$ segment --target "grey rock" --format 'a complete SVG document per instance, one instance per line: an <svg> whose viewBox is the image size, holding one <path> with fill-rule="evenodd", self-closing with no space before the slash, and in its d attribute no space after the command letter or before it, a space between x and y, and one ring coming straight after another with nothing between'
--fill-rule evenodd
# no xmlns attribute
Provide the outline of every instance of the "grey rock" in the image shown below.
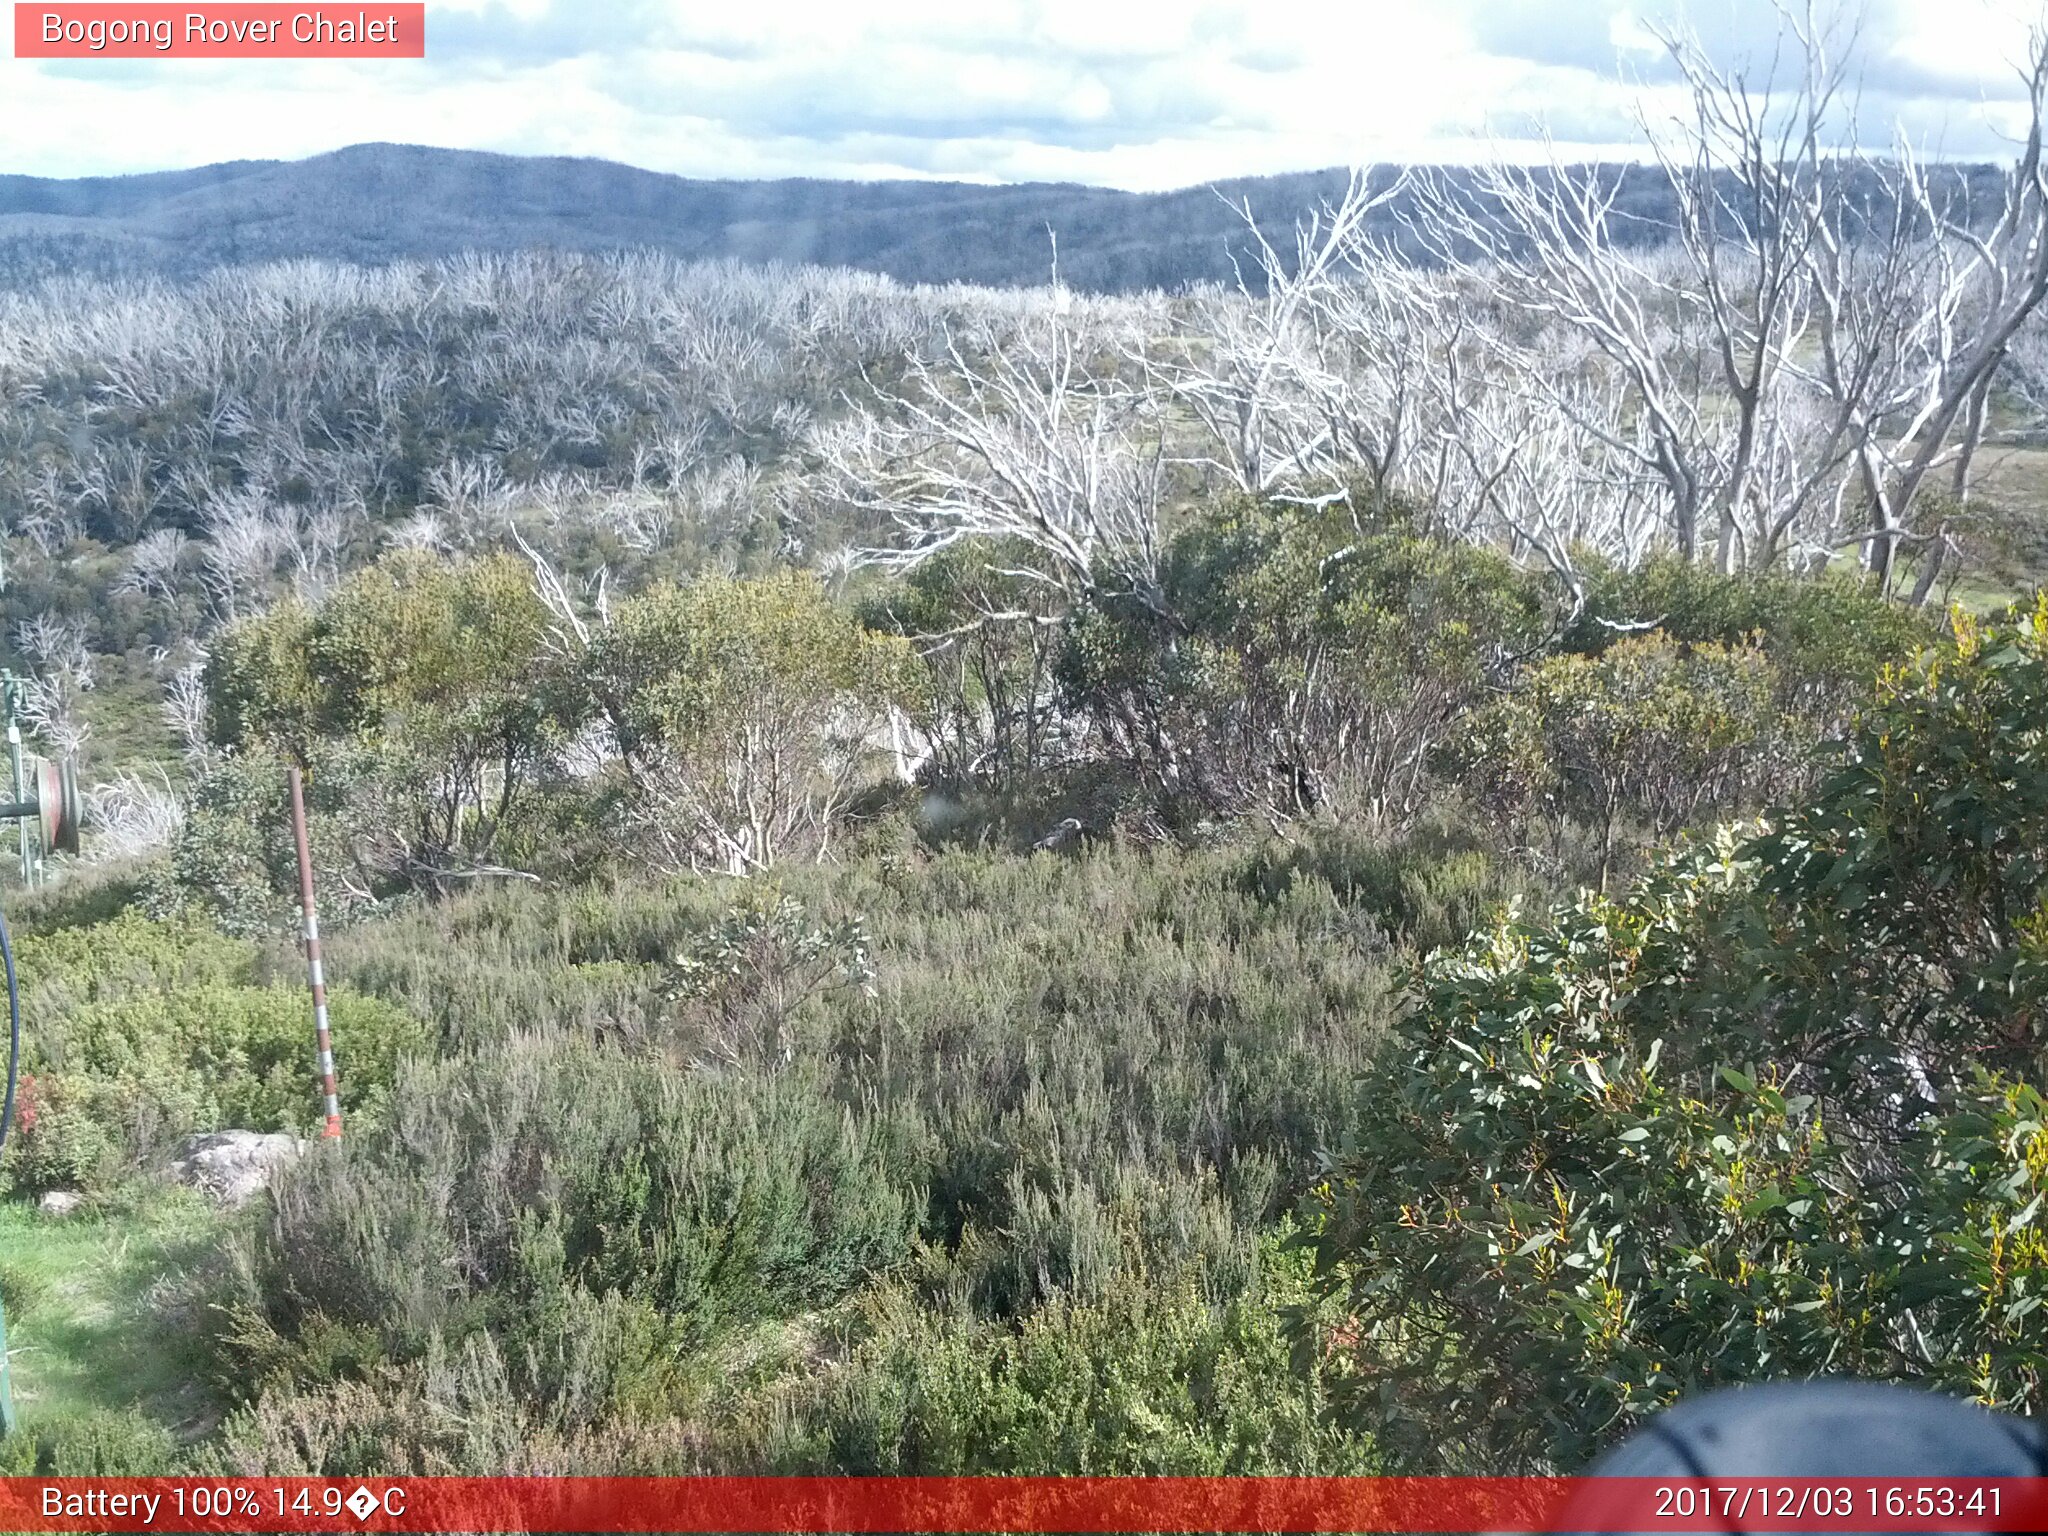
<svg viewBox="0 0 2048 1536"><path fill-rule="evenodd" d="M196 1189L222 1206L239 1206L265 1189L272 1171L299 1156L304 1143L289 1134L228 1130L196 1135L187 1139L169 1168L173 1180Z"/></svg>
<svg viewBox="0 0 2048 1536"><path fill-rule="evenodd" d="M1068 816L1053 832L1033 843L1033 851L1059 851L1071 846L1082 837L1085 830L1082 821Z"/></svg>
<svg viewBox="0 0 2048 1536"><path fill-rule="evenodd" d="M38 1203L38 1209L44 1216L61 1217L69 1215L82 1205L85 1197L81 1192L69 1190L50 1190L43 1194Z"/></svg>

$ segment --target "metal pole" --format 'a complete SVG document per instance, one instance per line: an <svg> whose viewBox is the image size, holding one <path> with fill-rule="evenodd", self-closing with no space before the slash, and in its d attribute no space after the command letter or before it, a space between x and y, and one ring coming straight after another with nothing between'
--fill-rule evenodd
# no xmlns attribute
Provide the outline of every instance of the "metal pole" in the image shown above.
<svg viewBox="0 0 2048 1536"><path fill-rule="evenodd" d="M301 771L296 765L288 770L309 981L315 1018L318 1059L323 1084L325 1119L323 1139L340 1139L342 1131L321 954Z"/></svg>

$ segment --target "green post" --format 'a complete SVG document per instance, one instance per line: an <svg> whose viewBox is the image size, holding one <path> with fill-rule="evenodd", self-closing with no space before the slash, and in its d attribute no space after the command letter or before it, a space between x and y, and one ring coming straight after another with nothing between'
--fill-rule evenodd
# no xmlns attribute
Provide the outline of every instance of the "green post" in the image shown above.
<svg viewBox="0 0 2048 1536"><path fill-rule="evenodd" d="M25 798L24 762L18 718L19 680L10 672L0 674L0 708L4 711L12 780L12 801L18 805ZM35 852L32 848L30 827L27 819L17 819L16 826L21 883L25 891L34 885L37 872Z"/></svg>
<svg viewBox="0 0 2048 1536"><path fill-rule="evenodd" d="M7 1350L4 1303L0 1303L0 1439L4 1439L13 1433L16 1427L16 1417L12 1395Z"/></svg>
<svg viewBox="0 0 2048 1536"><path fill-rule="evenodd" d="M4 713L9 747L14 803L18 805L24 797L23 761L17 719L17 684L12 672L0 673L0 713ZM17 1425L12 1392L5 1317L4 1300L0 1300L0 1439L6 1439L15 1432ZM24 887L28 885L32 870L26 821L17 819L18 846ZM4 587L4 573L0 573L0 587Z"/></svg>

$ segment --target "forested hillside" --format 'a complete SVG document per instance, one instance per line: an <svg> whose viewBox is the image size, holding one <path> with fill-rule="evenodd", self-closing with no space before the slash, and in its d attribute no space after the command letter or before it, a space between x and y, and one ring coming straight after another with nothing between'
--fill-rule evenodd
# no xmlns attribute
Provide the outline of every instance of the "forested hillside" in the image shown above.
<svg viewBox="0 0 2048 1536"><path fill-rule="evenodd" d="M855 267L907 281L1039 285L1052 270L1054 234L1064 280L1087 289L1133 291L1230 280L1232 252L1243 249L1241 216L1232 206L1249 198L1274 231L1284 231L1317 202L1342 190L1341 171L1257 179L1152 196L1072 185L981 186L947 182L701 181L601 161L520 157L371 143L293 163L254 161L138 176L67 181L0 175L0 284L72 270L192 276L217 266L302 258L371 263L481 251L658 251L685 261L724 260Z"/></svg>
<svg viewBox="0 0 2048 1536"><path fill-rule="evenodd" d="M1243 220L1248 207L1266 234L1285 245L1295 225L1345 188L1343 170L1229 180L1163 193L1140 194L1078 185L792 180L745 182L693 180L602 161L510 156L402 145L365 144L298 162L242 161L173 172L68 181L0 174L0 287L65 272L192 277L219 266L302 259L371 263L540 248L584 252L654 251L683 260L848 266L912 283L1044 284L1056 263L1061 280L1081 290L1127 293L1233 282L1258 256ZM1619 184L1617 233L1631 245L1659 244L1678 226L1676 202L1667 174L1653 166L1572 169ZM1997 195L1997 167L1961 166L1935 170L1945 197L1982 208ZM1399 199L1374 216L1375 233L1413 259L1428 259L1425 245L1405 223L1413 207ZM1846 201L1881 222L1889 208L1883 181L1862 179Z"/></svg>
<svg viewBox="0 0 2048 1536"><path fill-rule="evenodd" d="M1645 240L1627 177L1504 167L1345 180L1284 240L1241 225L1243 282L1101 293L586 250L357 251L169 272L44 275L0 294L0 606L32 748L79 761L91 817L83 855L8 900L25 981L26 1071L0 1169L0 1275L24 1424L0 1458L18 1472L1493 1472L1576 1467L1664 1403L1723 1382L1848 1370L2038 1412L2048 1360L2048 1108L2048 550L2039 442L2047 400L2048 190L2038 136L1964 202L1912 163L1761 137L1717 170L1665 173L1669 225ZM305 773L346 1136L320 1142L286 785ZM281 1134L244 1204L192 1171L193 1136ZM1704 144L1740 121L1739 89L1680 47ZM101 218L127 191L13 189L49 217ZM126 210L146 222L201 183L161 182Z"/></svg>

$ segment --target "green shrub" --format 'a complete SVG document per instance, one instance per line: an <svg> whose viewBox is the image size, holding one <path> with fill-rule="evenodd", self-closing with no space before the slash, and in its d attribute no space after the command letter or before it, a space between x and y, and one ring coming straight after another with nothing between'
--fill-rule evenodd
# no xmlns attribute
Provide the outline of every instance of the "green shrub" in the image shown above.
<svg viewBox="0 0 2048 1536"><path fill-rule="evenodd" d="M225 1128L306 1131L320 1122L320 1073L314 1060L312 1010L304 988L278 985L269 987L209 987L77 1008L65 1022L55 1076L108 1127L126 1130L128 1149L139 1159L163 1152L171 1142L194 1131ZM329 1010L344 1110L352 1115L379 1113L402 1057L425 1047L425 1032L418 1022L389 1004L336 989L329 995Z"/></svg>
<svg viewBox="0 0 2048 1536"><path fill-rule="evenodd" d="M166 1476L181 1469L178 1448L170 1431L137 1408L124 1410L97 1410L50 1414L23 1413L17 1432L0 1440L0 1476L93 1478Z"/></svg>
<svg viewBox="0 0 2048 1536"><path fill-rule="evenodd" d="M734 1065L789 1060L794 1056L793 1016L811 999L848 988L871 988L874 976L868 941L859 923L848 919L825 926L812 921L799 902L777 893L753 890L741 899L713 929L700 935L670 960L663 987L669 997L699 1017L706 1045L714 1057Z"/></svg>
<svg viewBox="0 0 2048 1536"><path fill-rule="evenodd" d="M2025 1413L2040 1410L2048 1348L2038 1321L2048 1259L2035 1219L2048 1195L2048 1127L2040 1094L2048 918L2048 600L1998 626L1958 620L1956 643L1892 674L1811 804L1777 814L1763 833L1668 860L1618 902L1588 895L1534 920L1515 915L1423 966L1386 1080L1372 1083L1357 1132L1321 1190L1321 1274L1361 1326L1358 1413L1371 1412L1401 1456L1422 1465L1575 1465L1658 1405L1717 1382L1834 1372L1904 1375Z"/></svg>
<svg viewBox="0 0 2048 1536"><path fill-rule="evenodd" d="M1696 563L1659 558L1630 571L1594 569L1581 604L1555 647L1517 667L1507 687L1466 714L1447 735L1438 763L1521 843L1532 841L1532 823L1548 823L1552 855L1567 859L1573 829L1585 829L1594 845L1587 873L1604 886L1626 834L1647 841L1760 809L1813 788L1821 771L1818 748L1851 727L1856 710L1871 699L1880 674L1936 637L1928 620L1846 579L1801 580L1778 572L1725 576Z"/></svg>
<svg viewBox="0 0 2048 1536"><path fill-rule="evenodd" d="M1422 952L1459 942L1486 922L1507 900L1532 888L1526 876L1488 854L1481 835L1459 823L1419 827L1401 838L1366 834L1340 823L1318 820L1304 824L1290 841L1264 843L1244 852L1236 883L1271 906L1290 900L1328 900L1373 924L1355 935L1359 944L1391 953L1398 947Z"/></svg>
<svg viewBox="0 0 2048 1536"><path fill-rule="evenodd" d="M1366 1473L1378 1469L1369 1436L1330 1423L1321 1368L1300 1370L1280 1321L1283 1311L1307 1304L1304 1267L1269 1248L1261 1272L1224 1302L1212 1301L1197 1284L1172 1272L1124 1275L1093 1300L1057 1297L1010 1327L923 1305L904 1293L884 1293L868 1303L868 1336L821 1378L770 1398L755 1414L771 1413L772 1434L755 1427L744 1459L784 1473L820 1470L889 1475L1162 1475L1205 1476Z"/></svg>
<svg viewBox="0 0 2048 1536"><path fill-rule="evenodd" d="M49 1295L50 1283L46 1276L35 1270L16 1263L0 1263L0 1305L8 1319L17 1322L39 1308Z"/></svg>
<svg viewBox="0 0 2048 1536"><path fill-rule="evenodd" d="M1714 1007L1698 1011L1717 1039L1746 1050L1760 1037L1819 1067L1837 1090L1826 1107L1861 1122L1889 1122L1884 1105L1963 1091L1979 1065L2040 1083L2048 1037L2048 592L2002 621L1982 623L1957 614L1952 642L1888 673L1827 778L1807 803L1781 814L1748 852L1756 860L1759 899L1729 911L1702 963Z"/></svg>
<svg viewBox="0 0 2048 1536"><path fill-rule="evenodd" d="M1597 655L1630 633L1653 627L1678 642L1732 646L1754 639L1770 657L1781 681L1780 703L1827 727L1845 724L1847 714L1886 665L1899 663L1938 638L1939 627L1924 614L1885 598L1863 579L1840 575L1804 579L1781 571L1722 575L1707 564L1660 556L1628 571L1609 568L1592 573L1585 603L1564 638L1563 650Z"/></svg>
<svg viewBox="0 0 2048 1536"><path fill-rule="evenodd" d="M295 931L299 921L299 887L285 757L260 746L217 754L193 784L187 812L162 863L143 884L143 910L164 920L204 923L234 936L257 937ZM328 925L403 893L410 881L395 875L385 855L406 811L394 798L407 770L406 762L376 742L319 739L309 746L304 790L315 883Z"/></svg>
<svg viewBox="0 0 2048 1536"><path fill-rule="evenodd" d="M1638 1002L1675 983L1670 955L1684 943L1699 885L1725 878L1713 864L1614 905L1595 897L1537 924L1513 923L1430 965L1400 1069L1324 1189L1320 1241L1326 1283L1356 1316L1361 1341L1350 1413L1367 1417L1410 1466L1575 1466L1649 1413L1685 1395L1735 1382L1827 1373L1906 1375L2024 1412L2037 1407L2047 1355L2031 1316L2048 1282L2048 1258L2027 1208L2048 1189L2048 1137L2034 1090L1989 1082L1953 1097L1899 1147L1900 1175L1877 1173L1851 1132L1825 1132L1812 1095L1787 1091L1781 1067L1704 1073L1676 1041L1644 1033Z"/></svg>
<svg viewBox="0 0 2048 1536"><path fill-rule="evenodd" d="M1496 553L1421 537L1397 507L1380 508L1367 520L1338 505L1320 509L1253 503L1202 513L1165 550L1156 604L1110 588L1071 618L1057 667L1064 698L1093 724L1111 761L1136 766L1177 820L1252 812L1288 818L1322 805L1348 813L1411 814L1423 801L1428 757L1451 723L1485 695L1489 683L1511 658L1542 643L1546 607L1539 582Z"/></svg>
<svg viewBox="0 0 2048 1536"><path fill-rule="evenodd" d="M25 1009L41 1024L53 1013L62 1014L76 1002L105 1002L183 988L243 984L252 978L256 951L248 944L193 921L157 921L130 907L103 921L29 932L16 942Z"/></svg>
<svg viewBox="0 0 2048 1536"><path fill-rule="evenodd" d="M434 1340L423 1359L405 1367L380 1367L366 1379L341 1381L308 1391L272 1389L229 1415L203 1459L230 1476L453 1475L500 1476L529 1467L528 1449L540 1426L522 1406L501 1355L487 1335L475 1335L453 1350Z"/></svg>
<svg viewBox="0 0 2048 1536"><path fill-rule="evenodd" d="M808 574L786 571L755 580L703 577L686 586L658 586L619 605L611 622L594 636L579 679L600 710L623 761L623 805L643 859L667 868L706 868L744 874L788 858L815 858L828 849L848 799L861 780L885 706L913 691L911 655L904 641L867 630Z"/></svg>
<svg viewBox="0 0 2048 1536"><path fill-rule="evenodd" d="M52 1189L97 1190L116 1184L131 1165L123 1155L116 1130L101 1117L89 1085L76 1086L63 1077L29 1072L22 1074L16 1101L16 1119L0 1165L12 1190L33 1196Z"/></svg>
<svg viewBox="0 0 2048 1536"><path fill-rule="evenodd" d="M1664 837L1702 817L1753 811L1797 782L1806 737L1776 709L1777 679L1771 662L1756 643L1679 642L1655 633L1618 641L1595 656L1555 654L1527 668L1512 691L1472 713L1447 755L1489 808L1519 823L1536 814L1588 825L1598 838L1600 884L1604 887L1625 816Z"/></svg>
<svg viewBox="0 0 2048 1536"><path fill-rule="evenodd" d="M777 1419L847 1313L878 1287L907 1290L968 1321L986 1349L1048 1307L1138 1310L1138 1292L1171 1284L1176 1328L1241 1307L1248 1338L1279 1325L1260 1299L1261 1230L1292 1198L1317 1146L1340 1135L1382 1018L1387 931L1411 889L1435 893L1432 924L1480 900L1488 879L1432 841L1379 849L1359 836L1295 870L1245 849L1097 846L1070 858L944 857L789 870L758 900L722 880L494 888L334 936L333 968L435 1024L448 1059L405 1068L388 1122L296 1166L223 1294L214 1370L246 1403L251 1446L298 1440L373 1459L413 1432L424 1456L466 1465L511 1434L547 1467L686 1471L832 1465L822 1418ZM734 1004L756 1010L784 970L794 998L814 962L872 977L808 991L787 1014L789 1050L722 1058L689 1033L724 1001L679 982L678 955L735 982ZM439 1408L453 1362L492 1337L511 1401L470 1435ZM1193 1464L1189 1429L1168 1416L1149 1430L1159 1463ZM1117 1430L1120 1457L1140 1459L1147 1430L1136 1422ZM394 1405L373 1414L357 1389Z"/></svg>
<svg viewBox="0 0 2048 1536"><path fill-rule="evenodd" d="M340 1475L373 1471L669 1475L755 1473L1324 1475L1378 1470L1370 1437L1329 1422L1324 1363L1298 1361L1280 1319L1292 1311L1316 1312L1303 1259L1275 1238L1260 1244L1249 1275L1227 1298L1214 1298L1196 1276L1171 1269L1125 1273L1093 1299L1059 1296L1013 1323L989 1322L913 1281L885 1283L826 1315L754 1330L677 1369L659 1323L619 1302L589 1309L586 1329L643 1342L585 1345L582 1364L559 1374L574 1387L546 1400L532 1395L529 1373L486 1334L454 1347L435 1339L418 1362L375 1367L365 1379L298 1389L273 1387L228 1418L218 1456L226 1471ZM914 1265L936 1282L944 1263L929 1251ZM633 1405L624 1412L593 1413L606 1396Z"/></svg>
<svg viewBox="0 0 2048 1536"><path fill-rule="evenodd" d="M870 629L912 641L924 686L906 691L905 703L934 753L927 780L955 788L980 783L1008 795L1029 789L1066 747L1054 697L1053 672L1066 605L1058 590L1021 574L1030 564L1021 551L1004 542L975 539L959 541L919 564L898 586L862 607L862 621Z"/></svg>
<svg viewBox="0 0 2048 1536"><path fill-rule="evenodd" d="M1481 870L1473 847L1454 836L1388 843L1359 834L1336 839L1326 864L1301 851L1098 846L1071 860L953 852L926 860L785 870L777 884L820 930L857 922L865 935L874 988L841 987L804 1005L796 1062L830 1073L835 1099L857 1109L873 1102L914 1117L929 1150L935 1222L946 1232L1010 1227L1008 1175L1022 1155L1064 1178L1108 1188L1121 1164L1139 1155L1148 1169L1212 1170L1232 1189L1240 1157L1254 1152L1281 1164L1283 1184L1303 1175L1315 1148L1338 1134L1387 1007L1388 928L1399 928L1412 891L1431 935L1452 936L1525 879ZM332 971L430 1021L447 1050L490 1054L511 1035L543 1031L637 1041L662 1038L675 1024L664 990L671 956L688 952L730 918L735 888L726 880L684 879L554 888L500 887L336 934L327 947Z"/></svg>
<svg viewBox="0 0 2048 1536"><path fill-rule="evenodd" d="M258 956L253 946L187 922L157 923L130 911L110 922L25 936L19 959L26 986L25 1076L3 1167L11 1185L28 1193L59 1187L104 1192L132 1172L161 1162L186 1134L227 1128L307 1133L320 1121L320 1098L310 1003L303 988L287 983L254 985ZM381 1114L401 1058L424 1049L430 1038L420 1022L393 1004L336 987L328 999L343 1105L349 1115L373 1121Z"/></svg>
<svg viewBox="0 0 2048 1536"><path fill-rule="evenodd" d="M513 1359L542 1398L563 1390L556 1371L570 1350L564 1311L615 1295L674 1320L670 1348L733 1323L825 1302L901 1258L922 1217L923 1200L886 1123L848 1113L799 1072L741 1082L681 1069L660 1058L563 1040L517 1042L495 1054L412 1067L400 1076L389 1128L300 1163L282 1186L273 1227L252 1258L243 1295L244 1346L264 1376L330 1374L337 1340L357 1363L421 1358L436 1336L455 1344L488 1326L529 1352Z"/></svg>
<svg viewBox="0 0 2048 1536"><path fill-rule="evenodd" d="M63 880L27 891L11 893L7 908L10 929L17 944L29 936L110 923L139 906L149 873L149 861L135 863L116 861L69 870Z"/></svg>
<svg viewBox="0 0 2048 1536"><path fill-rule="evenodd" d="M316 783L337 778L324 799L346 806L344 842L374 889L438 884L492 858L501 829L543 777L578 711L551 644L548 615L526 563L507 554L447 561L403 550L352 574L315 610L291 600L232 626L215 641L207 666L210 735L242 755L314 766ZM269 867L292 850L272 789L217 768L201 809L235 816L230 800L257 797L272 814L261 820L261 850L217 817L201 816L174 849L175 879L239 918L246 897L210 870L231 853L234 862Z"/></svg>

